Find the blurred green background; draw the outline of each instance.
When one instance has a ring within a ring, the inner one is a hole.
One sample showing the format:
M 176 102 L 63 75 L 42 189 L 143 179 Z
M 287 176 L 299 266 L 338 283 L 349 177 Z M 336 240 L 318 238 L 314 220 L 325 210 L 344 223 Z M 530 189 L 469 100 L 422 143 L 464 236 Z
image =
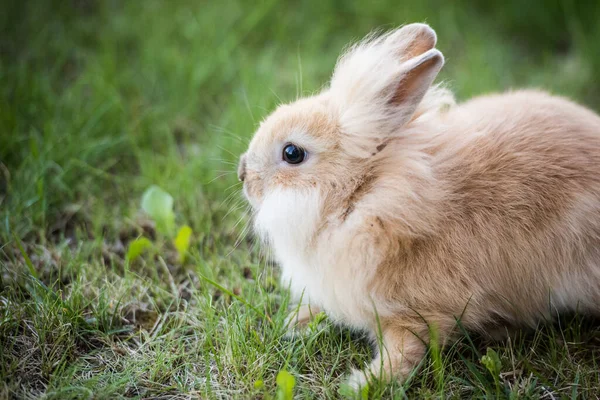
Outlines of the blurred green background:
M 438 47 L 447 59 L 440 76 L 461 100 L 484 93 L 534 86 L 575 99 L 598 112 L 600 105 L 600 1 L 369 1 L 315 0 L 296 1 L 110 0 L 2 0 L 0 10 L 0 259 L 2 263 L 0 339 L 0 395 L 21 397 L 27 394 L 61 398 L 94 392 L 106 396 L 150 396 L 194 394 L 209 397 L 239 397 L 243 393 L 274 393 L 274 373 L 285 367 L 299 376 L 298 393 L 336 396 L 336 387 L 350 367 L 368 359 L 368 348 L 351 348 L 352 339 L 330 326 L 299 345 L 283 341 L 286 296 L 255 246 L 236 242 L 245 223 L 245 203 L 237 195 L 235 165 L 259 121 L 279 104 L 319 90 L 326 82 L 343 47 L 375 29 L 390 29 L 409 22 L 427 22 L 438 32 Z M 478 396 L 499 394 L 542 396 L 548 386 L 559 396 L 575 382 L 590 396 L 600 387 L 595 367 L 596 348 L 552 345 L 553 331 L 535 342 L 541 355 L 537 365 L 526 344 L 516 350 L 520 367 L 508 362 L 514 348 L 498 347 L 504 367 L 514 370 L 515 378 L 500 389 L 480 365 L 476 345 L 466 357 L 449 354 L 442 377 L 435 363 L 425 369 L 421 379 L 410 389 L 413 396 Z M 187 266 L 169 260 L 167 239 L 164 267 L 157 255 L 128 264 L 123 251 L 134 236 L 152 236 L 140 221 L 140 196 L 153 183 L 174 196 L 177 224 L 189 224 L 194 232 Z M 207 277 L 271 316 L 276 326 L 256 340 L 257 317 L 243 303 L 202 278 Z M 131 307 L 149 314 L 150 321 L 169 321 L 151 329 L 131 315 Z M 560 359 L 579 352 L 592 357 L 588 365 L 576 357 L 565 364 Z M 578 329 L 570 337 L 582 343 Z M 266 390 L 254 382 L 265 381 Z
M 417 2 L 309 0 L 305 1 L 104 1 L 94 0 L 52 1 L 4 1 L 0 18 L 1 83 L 0 102 L 0 158 L 9 170 L 12 193 L 3 203 L 4 226 L 22 235 L 51 222 L 51 215 L 64 203 L 98 196 L 98 206 L 127 197 L 152 181 L 177 192 L 183 184 L 192 190 L 179 200 L 192 209 L 208 190 L 202 187 L 199 178 L 214 174 L 215 164 L 205 161 L 211 157 L 233 160 L 244 146 L 233 136 L 250 137 L 256 125 L 275 105 L 318 90 L 326 82 L 342 47 L 375 29 L 389 29 L 408 22 L 426 21 L 439 33 L 439 47 L 448 61 L 439 79 L 446 80 L 460 100 L 484 93 L 520 87 L 540 87 L 578 100 L 597 110 L 600 106 L 600 23 L 599 2 L 557 1 L 421 1 Z M 101 175 L 107 171 L 127 182 L 121 186 Z

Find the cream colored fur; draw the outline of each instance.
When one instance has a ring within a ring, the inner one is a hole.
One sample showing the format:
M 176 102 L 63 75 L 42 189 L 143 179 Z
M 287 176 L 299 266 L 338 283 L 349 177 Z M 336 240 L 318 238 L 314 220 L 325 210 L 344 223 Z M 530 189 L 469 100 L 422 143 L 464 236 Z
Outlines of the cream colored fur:
M 255 230 L 273 250 L 281 266 L 283 280 L 290 285 L 293 295 L 312 305 L 312 312 L 321 309 L 337 322 L 370 332 L 373 338 L 381 331 L 384 346 L 379 356 L 363 371 L 355 371 L 349 381 L 358 387 L 372 376 L 382 379 L 404 378 L 423 357 L 432 326 L 444 343 L 455 337 L 455 321 L 459 318 L 467 329 L 483 332 L 501 324 L 532 326 L 563 311 L 600 312 L 600 118 L 590 111 L 567 100 L 537 91 L 520 91 L 481 97 L 456 106 L 449 90 L 430 86 L 445 60 L 435 47 L 436 35 L 426 24 L 412 24 L 382 36 L 369 38 L 351 48 L 339 59 L 330 85 L 319 94 L 279 108 L 262 123 L 240 163 L 240 176 L 244 181 L 244 190 L 255 211 Z M 287 165 L 282 159 L 282 148 L 291 142 L 308 150 L 308 158 L 299 165 Z M 306 321 L 310 315 L 302 308 L 298 321 Z

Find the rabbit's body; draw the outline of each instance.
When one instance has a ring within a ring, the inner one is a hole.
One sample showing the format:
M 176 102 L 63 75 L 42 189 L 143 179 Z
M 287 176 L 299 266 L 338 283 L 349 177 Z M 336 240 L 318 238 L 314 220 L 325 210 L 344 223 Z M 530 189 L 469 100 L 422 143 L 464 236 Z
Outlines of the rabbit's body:
M 564 100 L 533 92 L 519 92 L 474 100 L 449 112 L 445 117 L 446 130 L 430 160 L 439 193 L 437 200 L 430 202 L 437 222 L 432 231 L 402 245 L 407 249 L 397 251 L 381 274 L 387 288 L 396 281 L 398 297 L 415 298 L 406 306 L 421 311 L 429 309 L 460 316 L 467 328 L 481 328 L 499 321 L 534 325 L 542 317 L 564 310 L 600 311 L 600 119 L 591 113 Z M 393 265 L 406 265 L 402 274 L 395 274 Z M 425 287 L 429 287 L 429 296 L 425 295 Z
M 445 89 L 427 88 L 444 61 L 435 49 L 435 35 L 424 25 L 410 25 L 396 33 L 352 50 L 338 65 L 330 88 L 317 96 L 281 108 L 263 123 L 240 167 L 247 194 L 256 209 L 255 227 L 273 248 L 294 295 L 319 308 L 341 323 L 376 334 L 381 331 L 386 349 L 371 365 L 368 371 L 384 379 L 407 374 L 422 357 L 433 325 L 442 341 L 450 340 L 457 318 L 468 329 L 482 331 L 496 325 L 533 325 L 562 311 L 600 312 L 600 118 L 585 108 L 541 92 L 526 91 L 483 97 L 456 106 Z M 410 54 L 388 68 L 402 85 L 387 92 L 385 78 L 368 76 L 368 60 L 361 55 Z M 287 143 L 299 143 L 308 150 L 306 159 L 292 166 L 277 160 Z M 351 381 L 360 386 L 366 379 L 362 372 L 356 372 Z

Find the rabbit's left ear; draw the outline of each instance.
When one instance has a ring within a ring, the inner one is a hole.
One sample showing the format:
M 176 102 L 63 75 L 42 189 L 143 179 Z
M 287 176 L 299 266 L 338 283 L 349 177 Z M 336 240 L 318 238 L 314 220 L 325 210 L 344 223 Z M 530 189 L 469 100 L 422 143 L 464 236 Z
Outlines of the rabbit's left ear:
M 441 52 L 434 48 L 437 39 L 434 31 L 426 24 L 411 24 L 383 36 L 375 38 L 369 38 L 350 49 L 338 62 L 331 81 L 330 92 L 339 109 L 340 121 L 343 131 L 349 136 L 357 151 L 363 155 L 370 154 L 372 145 L 398 134 L 401 128 L 410 120 L 444 63 L 444 58 Z
M 384 97 L 388 98 L 388 103 L 394 113 L 398 113 L 398 116 L 404 123 L 408 121 L 428 90 L 444 64 L 444 58 L 441 52 L 436 49 L 431 49 L 416 57 L 410 59 L 402 64 L 402 71 L 398 75 L 398 80 L 390 82 L 388 89 L 390 93 L 382 93 Z M 393 108 L 397 108 L 395 112 Z

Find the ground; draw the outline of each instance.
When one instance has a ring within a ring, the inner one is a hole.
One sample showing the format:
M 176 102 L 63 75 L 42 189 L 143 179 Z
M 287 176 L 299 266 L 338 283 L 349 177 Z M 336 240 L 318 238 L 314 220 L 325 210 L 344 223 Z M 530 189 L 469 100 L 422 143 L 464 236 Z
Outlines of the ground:
M 249 223 L 235 174 L 236 161 L 260 120 L 278 104 L 316 91 L 325 84 L 342 46 L 377 28 L 387 29 L 406 22 L 427 21 L 436 29 L 447 64 L 440 78 L 461 98 L 517 87 L 540 87 L 600 110 L 600 23 L 600 5 L 596 2 L 553 1 L 539 2 L 422 2 L 311 0 L 289 2 L 201 1 L 2 0 L 0 28 L 0 398 L 42 397 L 47 398 L 201 398 L 344 397 L 340 385 L 351 369 L 363 365 L 374 353 L 360 335 L 332 325 L 326 318 L 299 336 L 286 335 L 287 289 L 279 285 L 277 267 L 268 262 L 244 227 Z M 419 371 L 405 384 L 373 385 L 365 395 L 374 398 L 470 398 L 474 397 L 589 398 L 600 396 L 600 328 L 598 322 L 576 315 L 502 342 L 488 342 L 471 335 L 443 351 L 434 345 Z M 187 257 L 180 259 L 171 240 L 176 232 L 163 229 L 141 209 L 142 193 L 155 184 L 174 197 L 175 229 L 188 224 L 193 231 Z M 126 253 L 144 236 L 152 245 L 136 258 Z

